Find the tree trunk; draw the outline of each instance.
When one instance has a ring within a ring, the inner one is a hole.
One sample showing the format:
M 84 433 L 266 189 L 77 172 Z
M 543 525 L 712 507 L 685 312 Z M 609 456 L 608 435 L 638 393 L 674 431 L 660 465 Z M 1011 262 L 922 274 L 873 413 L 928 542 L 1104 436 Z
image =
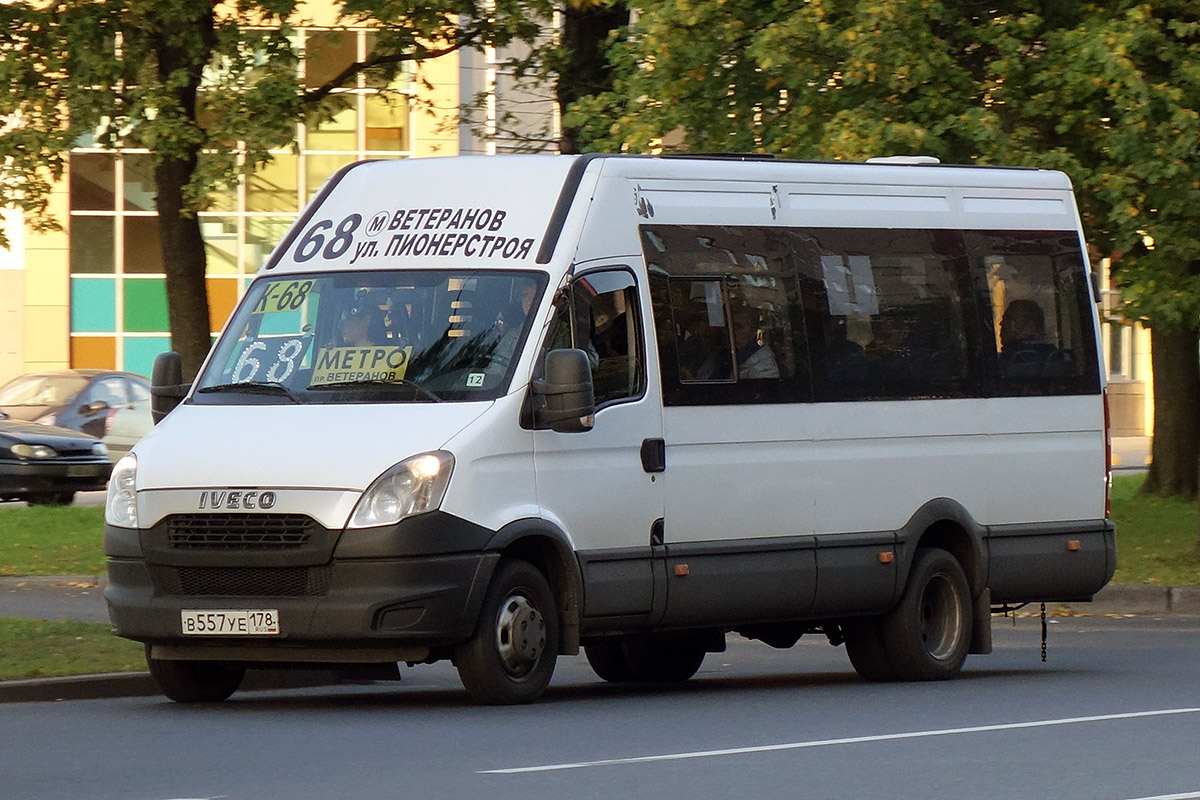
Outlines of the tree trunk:
M 555 85 L 555 95 L 560 114 L 566 114 L 569 105 L 583 97 L 611 90 L 613 86 L 612 66 L 608 61 L 605 46 L 608 37 L 615 29 L 629 24 L 629 9 L 623 0 L 611 4 L 578 9 L 571 3 L 565 4 L 562 37 L 562 46 L 567 55 Z M 561 154 L 579 153 L 578 128 L 563 125 L 559 146 Z
M 1195 327 L 1181 326 L 1151 330 L 1152 364 L 1154 383 L 1154 424 L 1151 465 L 1141 491 L 1162 496 L 1196 497 L 1200 472 L 1200 357 L 1198 353 L 1200 334 Z
M 164 268 L 172 348 L 180 354 L 184 379 L 189 381 L 194 378 L 210 347 L 211 341 L 206 279 L 206 255 L 198 217 L 185 200 L 186 190 L 196 171 L 203 141 L 195 135 L 199 128 L 196 122 L 198 92 L 205 66 L 209 63 L 215 41 L 213 4 L 193 0 L 180 6 L 174 19 L 163 20 L 155 50 L 157 72 L 160 85 L 172 88 L 176 107 L 159 112 L 174 115 L 173 123 L 179 126 L 178 144 L 161 147 L 155 169 L 158 220 Z
M 184 378 L 189 381 L 195 376 L 209 349 L 211 337 L 206 281 L 206 255 L 198 216 L 188 212 L 183 200 L 183 192 L 196 168 L 196 160 L 193 156 L 190 160 L 164 159 L 155 169 L 158 219 L 166 281 L 167 302 L 172 348 L 181 355 Z

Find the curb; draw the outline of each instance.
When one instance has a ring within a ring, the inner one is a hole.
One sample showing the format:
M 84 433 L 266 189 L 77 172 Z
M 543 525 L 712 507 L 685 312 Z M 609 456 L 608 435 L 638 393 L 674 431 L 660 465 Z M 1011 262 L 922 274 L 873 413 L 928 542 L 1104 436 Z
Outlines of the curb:
M 1142 616 L 1169 616 L 1192 617 L 1200 616 L 1200 587 L 1175 587 L 1108 585 L 1098 593 L 1090 603 L 1065 603 L 1060 605 L 1082 615 L 1103 615 L 1112 614 Z
M 141 671 L 0 681 L 0 704 L 11 703 L 101 699 L 160 696 L 162 692 L 148 672 Z M 257 691 L 304 688 L 342 683 L 347 681 L 331 670 L 288 669 L 284 670 L 249 670 L 238 691 Z

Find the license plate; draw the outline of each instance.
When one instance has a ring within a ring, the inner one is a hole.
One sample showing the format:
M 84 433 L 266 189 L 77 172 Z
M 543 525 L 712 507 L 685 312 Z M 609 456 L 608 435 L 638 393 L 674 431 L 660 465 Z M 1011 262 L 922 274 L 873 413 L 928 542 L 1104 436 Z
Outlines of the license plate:
M 232 610 L 181 610 L 181 630 L 183 635 L 248 636 L 271 636 L 280 634 L 278 610 L 273 609 L 236 609 Z
M 98 474 L 99 470 L 96 466 L 86 465 L 73 465 L 67 467 L 66 473 L 67 477 L 78 477 L 93 476 Z

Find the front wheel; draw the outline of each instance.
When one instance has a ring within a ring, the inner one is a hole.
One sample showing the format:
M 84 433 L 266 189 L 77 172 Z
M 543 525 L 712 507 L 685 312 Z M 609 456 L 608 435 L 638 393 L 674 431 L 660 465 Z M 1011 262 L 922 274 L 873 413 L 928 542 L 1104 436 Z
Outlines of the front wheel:
M 146 658 L 150 674 L 166 697 L 176 702 L 185 703 L 219 702 L 228 698 L 238 689 L 246 672 L 245 668 L 227 666 L 218 662 L 165 660 L 151 658 L 148 645 Z
M 969 649 L 972 628 L 971 599 L 969 586 L 961 565 L 949 552 L 937 548 L 919 549 L 914 560 L 907 586 L 898 606 L 883 619 L 882 639 L 894 677 L 900 680 L 940 680 L 952 677 L 960 671 Z
M 552 678 L 558 651 L 558 618 L 553 594 L 544 576 L 528 562 L 515 560 L 500 561 L 484 600 L 481 616 L 474 637 L 456 648 L 454 660 L 462 683 L 475 701 L 488 704 L 512 704 L 533 702 L 542 694 Z

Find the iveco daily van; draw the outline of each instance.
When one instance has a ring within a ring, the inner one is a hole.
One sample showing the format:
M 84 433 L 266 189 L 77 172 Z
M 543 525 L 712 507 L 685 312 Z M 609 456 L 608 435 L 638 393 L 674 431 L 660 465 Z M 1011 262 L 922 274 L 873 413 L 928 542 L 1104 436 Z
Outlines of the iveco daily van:
M 106 507 L 107 604 L 117 634 L 145 643 L 149 668 L 167 696 L 181 702 L 225 699 L 250 667 L 308 665 L 386 668 L 452 659 L 471 697 L 489 703 L 531 702 L 545 690 L 559 655 L 580 652 L 607 681 L 665 682 L 687 680 L 732 632 L 785 649 L 810 632 L 844 644 L 854 669 L 870 680 L 932 680 L 956 675 L 968 654 L 990 651 L 990 612 L 1030 601 L 1087 601 L 1114 573 L 1105 392 L 1089 268 L 1070 182 L 1059 172 L 930 164 L 928 159 L 887 159 L 874 163 L 803 163 L 745 157 L 518 156 L 363 162 L 330 178 L 249 286 L 194 382 L 184 388 L 174 353 L 155 363 L 159 424 L 115 467 Z

